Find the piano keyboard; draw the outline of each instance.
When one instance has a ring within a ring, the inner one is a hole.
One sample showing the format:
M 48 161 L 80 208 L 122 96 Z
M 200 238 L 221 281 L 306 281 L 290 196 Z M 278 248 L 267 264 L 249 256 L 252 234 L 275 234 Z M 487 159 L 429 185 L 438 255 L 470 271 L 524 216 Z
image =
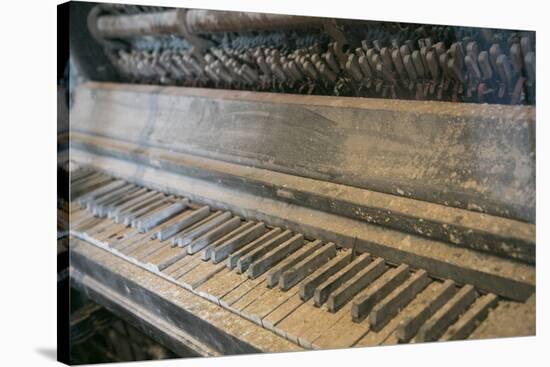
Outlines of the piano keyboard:
M 435 279 L 423 269 L 413 268 L 406 264 L 394 264 L 372 254 L 360 253 L 320 239 L 306 238 L 303 234 L 236 216 L 229 212 L 198 204 L 186 198 L 166 194 L 130 183 L 87 168 L 81 168 L 71 175 L 71 235 L 96 245 L 161 276 L 305 348 L 332 348 L 413 342 L 466 339 L 498 304 L 508 302 L 491 293 L 483 293 L 468 284 L 457 284 L 451 279 Z

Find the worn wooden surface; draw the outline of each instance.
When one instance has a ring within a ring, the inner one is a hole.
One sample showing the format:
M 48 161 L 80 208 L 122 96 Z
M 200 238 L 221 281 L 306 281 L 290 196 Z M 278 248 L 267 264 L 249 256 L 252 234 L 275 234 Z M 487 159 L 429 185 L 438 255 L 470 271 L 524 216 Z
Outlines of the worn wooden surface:
M 412 266 L 426 269 L 431 276 L 454 279 L 458 283 L 471 283 L 479 289 L 524 302 L 535 290 L 535 267 L 463 248 L 335 215 L 250 194 L 238 190 L 228 189 L 211 182 L 196 179 L 110 157 L 98 156 L 74 149 L 71 153 L 74 159 L 98 168 L 118 177 L 123 176 L 135 181 L 142 185 L 186 197 L 196 202 L 231 211 L 235 214 L 251 220 L 262 221 L 273 226 L 280 226 L 302 233 L 308 238 L 316 238 L 337 243 L 345 247 L 355 246 L 359 249 L 384 258 L 396 264 L 406 263 Z
M 82 274 L 90 277 L 124 298 L 137 303 L 143 308 L 152 312 L 154 317 L 158 318 L 174 327 L 184 330 L 220 354 L 236 354 L 243 353 L 297 351 L 300 347 L 251 322 L 244 319 L 194 294 L 189 291 L 120 258 L 83 241 L 71 238 L 71 266 Z
M 223 160 L 405 196 L 535 222 L 535 110 L 531 107 L 396 101 L 350 98 L 199 90 L 187 88 L 96 83 L 86 83 L 78 88 L 70 117 L 72 130 L 113 137 L 138 143 L 144 147 L 155 146 L 177 151 L 184 151 Z
M 457 245 L 498 254 L 504 256 L 529 262 L 535 262 L 535 225 L 521 221 L 438 204 L 325 181 L 296 176 L 264 169 L 250 167 L 157 148 L 144 147 L 139 144 L 73 132 L 71 136 L 71 147 L 108 156 L 112 156 L 195 178 L 216 182 L 220 185 L 245 191 L 252 194 L 328 212 L 426 237 L 445 241 Z

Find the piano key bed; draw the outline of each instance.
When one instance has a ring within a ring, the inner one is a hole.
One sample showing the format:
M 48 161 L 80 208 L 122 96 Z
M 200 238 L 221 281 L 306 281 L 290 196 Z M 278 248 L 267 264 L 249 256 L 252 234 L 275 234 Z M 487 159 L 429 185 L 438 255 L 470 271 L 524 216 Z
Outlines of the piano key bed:
M 424 269 L 414 268 L 405 263 L 395 264 L 369 253 L 362 253 L 285 229 L 238 217 L 229 212 L 196 203 L 188 199 L 151 190 L 88 168 L 80 168 L 71 174 L 72 201 L 70 211 L 71 236 L 99 247 L 149 271 L 305 349 L 320 349 L 445 340 L 465 339 L 471 336 L 490 314 L 498 314 L 500 309 L 517 303 L 477 289 L 469 284 L 459 284 L 451 279 L 435 279 Z

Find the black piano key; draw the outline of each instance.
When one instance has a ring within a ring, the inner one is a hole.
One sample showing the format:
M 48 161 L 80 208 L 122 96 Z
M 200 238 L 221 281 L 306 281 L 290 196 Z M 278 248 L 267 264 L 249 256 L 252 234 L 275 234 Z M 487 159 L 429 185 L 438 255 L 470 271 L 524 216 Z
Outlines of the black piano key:
M 306 244 L 301 248 L 271 269 L 268 273 L 266 279 L 267 286 L 271 288 L 278 284 L 280 275 L 294 266 L 314 252 L 324 244 L 320 241 L 316 240 Z
M 333 292 L 329 297 L 326 304 L 329 311 L 333 313 L 337 311 L 363 289 L 385 272 L 387 268 L 383 259 L 377 258 L 372 261 L 366 268 L 360 271 L 353 277 Z
M 180 247 L 184 247 L 188 245 L 211 230 L 220 225 L 232 217 L 231 212 L 224 212 L 208 221 L 202 225 L 187 233 L 179 235 L 177 239 L 177 245 Z M 188 252 L 191 253 L 190 251 L 188 248 Z
M 310 274 L 317 268 L 332 258 L 336 256 L 336 248 L 334 243 L 330 243 L 317 250 L 312 254 L 293 266 L 282 274 L 279 279 L 279 288 L 284 291 L 287 291 Z
M 218 263 L 226 258 L 231 253 L 254 240 L 264 234 L 267 230 L 263 222 L 261 222 L 256 224 L 222 245 L 216 248 L 212 251 L 211 258 L 214 263 Z
M 390 284 L 388 283 L 378 289 L 378 296 L 381 301 L 374 306 L 368 317 L 370 326 L 372 330 L 377 331 L 381 330 L 396 314 L 417 296 L 431 281 L 425 270 L 418 270 L 404 282 L 389 293 L 386 298 L 382 299 L 385 295 L 385 292 L 381 288 Z M 376 293 L 372 290 L 373 298 Z
M 235 216 L 234 218 L 227 220 L 220 219 L 220 224 L 214 227 L 196 239 L 187 246 L 187 252 L 190 254 L 194 254 L 202 249 L 214 241 L 237 228 L 241 223 L 241 219 Z
M 281 233 L 266 242 L 261 244 L 244 256 L 240 258 L 237 264 L 237 269 L 239 273 L 243 273 L 247 270 L 251 263 L 255 261 L 264 255 L 268 253 L 274 248 L 282 243 L 292 237 L 292 231 L 286 230 Z
M 319 307 L 325 303 L 331 293 L 354 276 L 368 265 L 373 260 L 369 253 L 363 253 L 355 258 L 341 269 L 336 272 L 316 287 L 313 294 L 315 306 Z
M 247 244 L 229 256 L 226 262 L 227 267 L 231 269 L 236 267 L 240 258 L 249 253 L 263 243 L 271 240 L 277 236 L 281 233 L 281 228 L 274 228 L 269 231 L 263 235 L 251 242 Z
M 158 225 L 177 215 L 182 212 L 188 207 L 189 203 L 188 199 L 182 199 L 184 200 L 179 200 L 162 210 L 148 216 L 138 221 L 137 227 L 140 232 L 147 232 Z
M 304 301 L 306 301 L 313 297 L 315 289 L 321 284 L 327 280 L 333 275 L 350 263 L 352 259 L 352 251 L 348 250 L 344 250 L 334 258 L 311 274 L 301 283 L 299 292 L 300 298 Z
M 189 215 L 184 218 L 180 221 L 172 225 L 157 232 L 156 236 L 160 241 L 164 241 L 171 238 L 172 236 L 205 218 L 210 214 L 210 209 L 208 206 L 204 206 L 189 213 Z
M 376 304 L 378 302 L 387 295 L 394 289 L 405 281 L 410 275 L 410 271 L 408 265 L 402 264 L 398 267 L 388 271 L 374 282 L 372 285 L 354 299 L 352 309 L 352 319 L 357 322 L 358 322 L 366 318 Z
M 467 284 L 460 289 L 452 298 L 429 319 L 420 329 L 417 334 L 415 340 L 419 342 L 435 341 L 444 333 L 448 326 L 456 320 L 460 314 L 466 310 L 476 299 L 476 293 L 472 285 Z
M 397 339 L 401 342 L 409 342 L 417 333 L 419 328 L 439 309 L 455 294 L 457 289 L 455 283 L 451 280 L 447 280 L 442 283 L 433 296 L 421 307 L 417 309 L 400 322 L 396 329 L 396 333 Z
M 250 278 L 254 279 L 268 270 L 274 265 L 290 254 L 295 251 L 299 248 L 304 245 L 304 238 L 302 234 L 297 234 L 285 242 L 275 248 L 262 257 L 251 264 L 247 270 L 247 274 Z
M 235 237 L 239 234 L 255 225 L 256 223 L 252 221 L 242 223 L 242 224 L 238 227 L 210 244 L 202 250 L 201 257 L 202 260 L 206 261 L 211 259 L 211 254 L 214 249 L 219 246 L 223 244 L 229 240 Z

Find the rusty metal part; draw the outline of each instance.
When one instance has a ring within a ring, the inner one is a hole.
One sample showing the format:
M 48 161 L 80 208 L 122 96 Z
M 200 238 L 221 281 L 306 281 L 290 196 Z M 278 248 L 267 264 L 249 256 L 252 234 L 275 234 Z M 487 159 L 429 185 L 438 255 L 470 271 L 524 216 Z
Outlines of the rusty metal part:
M 177 9 L 160 12 L 144 13 L 128 15 L 104 15 L 97 18 L 97 29 L 100 36 L 106 38 L 123 38 L 148 35 L 152 36 L 166 34 L 176 34 L 188 37 L 191 34 L 196 34 L 212 32 L 227 32 L 296 29 L 313 28 L 320 28 L 324 26 L 323 19 L 319 18 L 273 14 L 203 10 Z

